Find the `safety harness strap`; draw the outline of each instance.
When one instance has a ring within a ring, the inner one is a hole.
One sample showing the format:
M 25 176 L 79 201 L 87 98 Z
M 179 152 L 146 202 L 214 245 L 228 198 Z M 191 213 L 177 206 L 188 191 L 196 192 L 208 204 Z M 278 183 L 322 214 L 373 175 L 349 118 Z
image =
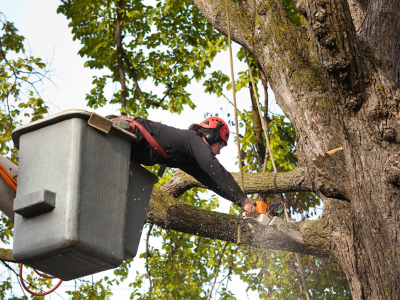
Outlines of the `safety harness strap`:
M 129 133 L 134 133 L 135 127 L 136 126 L 137 126 L 145 138 L 149 143 L 160 155 L 166 159 L 167 159 L 171 158 L 169 156 L 161 147 L 146 129 L 139 123 L 135 121 L 135 118 L 121 117 L 119 117 L 111 119 L 111 121 L 122 120 L 129 121 L 130 123 Z

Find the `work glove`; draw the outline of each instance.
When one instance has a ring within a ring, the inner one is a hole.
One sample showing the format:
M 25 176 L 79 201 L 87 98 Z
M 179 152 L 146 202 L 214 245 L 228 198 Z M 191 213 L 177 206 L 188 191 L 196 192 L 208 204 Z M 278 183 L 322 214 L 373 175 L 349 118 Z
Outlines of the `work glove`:
M 112 121 L 114 126 L 118 127 L 124 130 L 129 131 L 130 127 L 130 122 L 125 120 L 115 120 L 113 121 Z
M 241 203 L 241 204 L 243 208 L 246 213 L 247 217 L 252 217 L 256 215 L 257 213 L 256 208 L 254 204 L 255 204 L 255 202 L 249 198 L 245 198 Z

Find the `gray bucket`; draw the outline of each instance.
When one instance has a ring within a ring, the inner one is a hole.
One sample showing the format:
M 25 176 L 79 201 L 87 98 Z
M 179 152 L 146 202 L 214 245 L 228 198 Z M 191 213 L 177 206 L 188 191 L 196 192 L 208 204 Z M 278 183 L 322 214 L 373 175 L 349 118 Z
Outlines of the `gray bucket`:
M 13 249 L 13 257 L 18 261 L 64 280 L 69 280 L 120 266 L 123 260 L 135 257 L 154 183 L 158 180 L 156 176 L 135 163 L 130 163 L 131 145 L 136 140 L 135 136 L 112 125 L 107 134 L 87 124 L 92 113 L 81 110 L 69 110 L 23 126 L 13 131 L 13 140 L 19 151 L 19 166 L 17 191 L 14 203 L 15 222 Z

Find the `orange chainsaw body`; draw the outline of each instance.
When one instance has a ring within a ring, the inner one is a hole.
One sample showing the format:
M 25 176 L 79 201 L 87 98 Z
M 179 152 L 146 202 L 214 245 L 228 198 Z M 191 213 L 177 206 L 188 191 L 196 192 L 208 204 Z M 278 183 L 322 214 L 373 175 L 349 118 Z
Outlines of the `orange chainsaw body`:
M 270 206 L 266 203 L 262 201 L 257 201 L 255 204 L 256 210 L 258 215 L 261 214 L 263 214 L 268 215 L 269 207 Z

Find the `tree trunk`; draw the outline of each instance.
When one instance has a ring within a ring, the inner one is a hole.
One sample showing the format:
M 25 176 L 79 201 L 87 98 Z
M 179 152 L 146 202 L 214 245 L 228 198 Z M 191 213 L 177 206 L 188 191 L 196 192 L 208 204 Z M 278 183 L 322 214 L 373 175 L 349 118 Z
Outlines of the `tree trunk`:
M 281 0 L 265 0 L 254 3 L 243 1 L 229 1 L 231 34 L 234 40 L 252 52 L 262 68 L 281 108 L 296 128 L 297 138 L 296 144 L 300 167 L 306 169 L 313 186 L 324 202 L 325 211 L 318 221 L 324 233 L 320 241 L 330 245 L 329 256 L 345 270 L 354 299 L 400 299 L 399 221 L 400 213 L 400 152 L 398 132 L 400 128 L 399 120 L 400 82 L 400 1 L 390 0 L 365 1 L 349 0 L 299 0 L 296 4 L 301 14 L 302 25 L 292 24 Z M 226 35 L 227 29 L 224 1 L 192 0 L 212 25 Z M 313 231 L 314 224 L 307 222 L 302 228 L 303 234 Z M 334 151 L 331 156 L 328 151 L 342 147 L 344 152 Z M 254 31 L 252 25 L 255 17 L 256 27 Z

